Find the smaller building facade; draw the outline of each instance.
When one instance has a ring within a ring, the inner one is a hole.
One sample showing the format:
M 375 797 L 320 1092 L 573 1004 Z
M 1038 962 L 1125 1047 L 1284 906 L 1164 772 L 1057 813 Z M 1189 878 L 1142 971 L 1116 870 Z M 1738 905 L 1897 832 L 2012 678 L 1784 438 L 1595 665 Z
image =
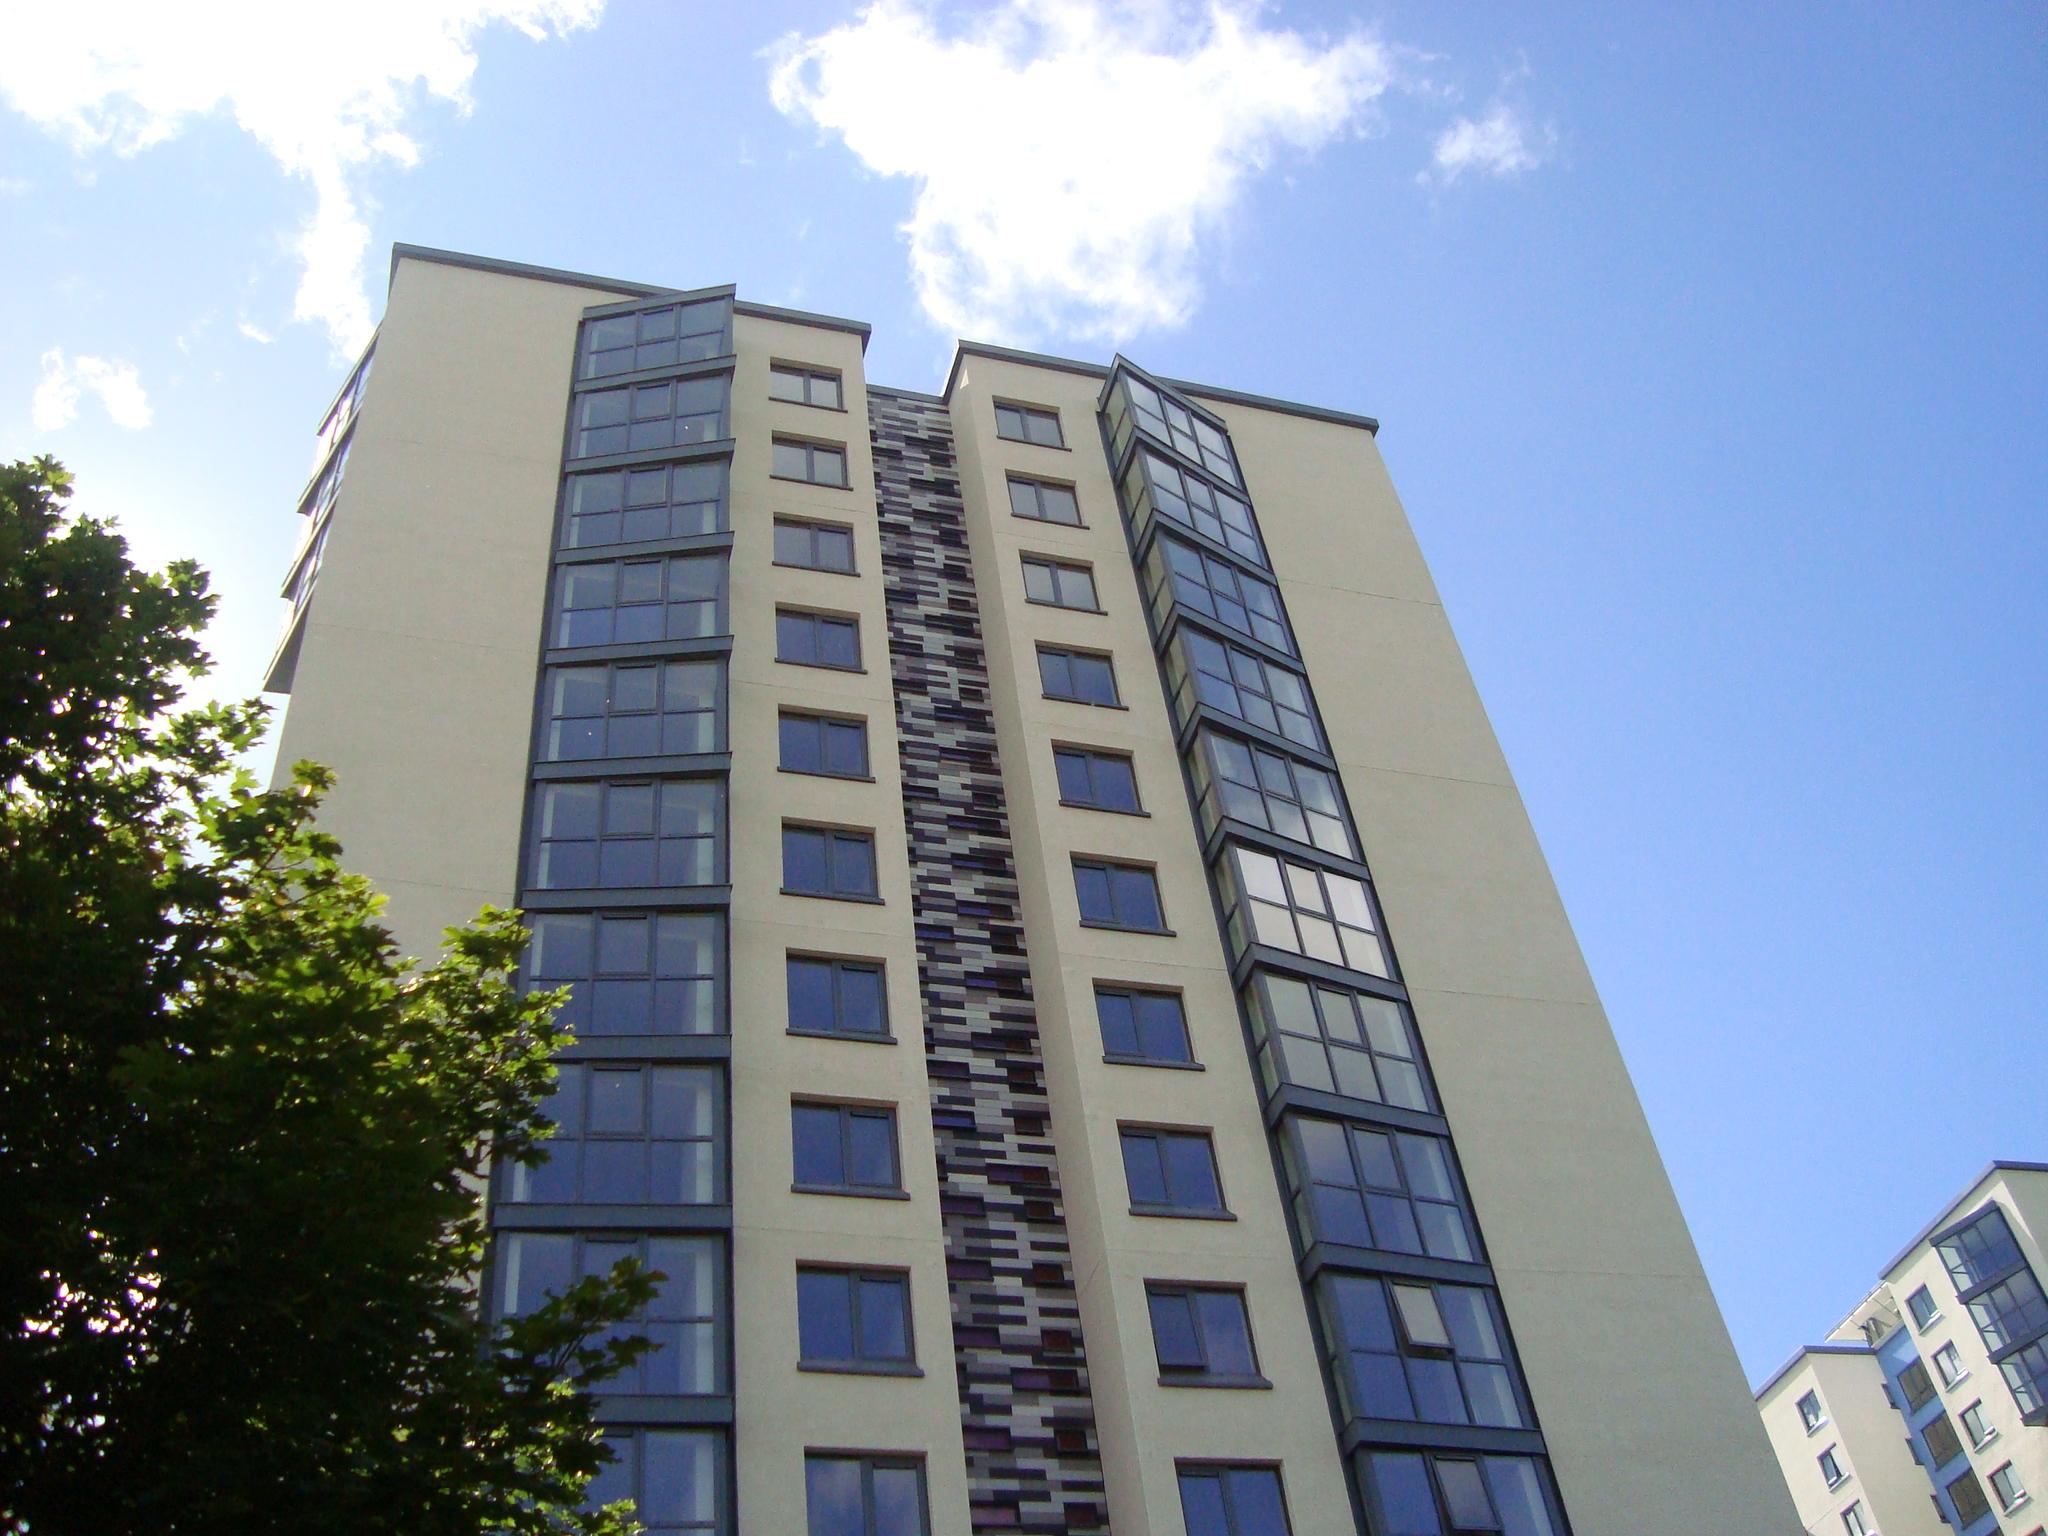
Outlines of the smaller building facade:
M 2048 1512 L 2048 1302 L 2040 1278 L 2048 1272 L 2048 1163 L 2000 1161 L 1991 1165 L 1886 1266 L 1875 1289 L 1822 1342 L 1803 1349 L 1758 1390 L 1758 1408 L 1806 1530 L 1816 1536 L 2043 1536 Z

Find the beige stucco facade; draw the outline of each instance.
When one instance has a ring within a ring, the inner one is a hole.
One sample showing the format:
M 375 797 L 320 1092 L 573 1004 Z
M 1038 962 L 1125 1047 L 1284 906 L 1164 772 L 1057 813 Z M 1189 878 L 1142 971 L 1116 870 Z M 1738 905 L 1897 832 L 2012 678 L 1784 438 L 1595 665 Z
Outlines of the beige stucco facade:
M 1277 1469 L 1296 1536 L 1360 1528 L 1262 1105 L 1140 590 L 1095 421 L 1103 370 L 964 347 L 946 394 L 1061 1190 L 1110 1524 L 1122 1536 L 1180 1536 L 1183 1462 L 1255 1463 Z M 727 811 L 733 1503 L 741 1529 L 767 1536 L 804 1531 L 806 1452 L 905 1455 L 922 1464 L 932 1532 L 966 1532 L 970 1505 L 919 979 L 920 953 L 860 327 L 741 304 L 732 329 Z M 1370 431 L 1350 421 L 1217 393 L 1205 399 L 1230 431 L 1379 896 L 1564 1507 L 1575 1536 L 1792 1531 L 1795 1515 L 1700 1264 L 1535 836 Z M 400 258 L 316 584 L 300 618 L 279 762 L 312 757 L 338 771 L 323 820 L 380 890 L 401 945 L 422 955 L 482 904 L 518 901 L 543 627 L 578 325 L 586 309 L 652 290 L 420 253 Z M 797 1355 L 796 1268 L 809 1262 L 907 1273 L 918 1375 L 805 1370 Z M 792 1189 L 791 1102 L 807 1097 L 895 1109 L 903 1199 L 847 1198 Z M 1204 1388 L 1162 1380 L 1147 1306 L 1148 1281 L 1241 1287 L 1264 1384 Z M 1227 1220 L 1133 1213 L 1119 1145 L 1122 1126 L 1200 1129 L 1212 1138 Z M 790 1034 L 783 969 L 791 953 L 879 962 L 887 977 L 887 1042 Z M 1196 1069 L 1106 1061 L 1093 996 L 1099 982 L 1179 992 Z M 786 821 L 872 833 L 879 901 L 836 901 L 785 893 L 778 849 Z M 1082 924 L 1070 863 L 1079 854 L 1154 869 L 1169 933 L 1129 933 Z M 871 779 L 828 778 L 778 770 L 778 712 L 787 707 L 865 721 Z M 1061 804 L 1054 744 L 1128 752 L 1145 814 L 1127 817 Z M 780 605 L 858 620 L 861 667 L 832 671 L 775 660 Z M 1044 698 L 1035 649 L 1043 641 L 1099 651 L 1115 663 L 1121 708 Z M 853 573 L 777 565 L 771 523 L 779 514 L 847 528 Z M 1020 561 L 1029 553 L 1088 565 L 1100 613 L 1028 602 Z M 845 487 L 775 478 L 769 448 L 778 434 L 846 448 Z M 1013 471 L 1073 486 L 1082 527 L 1012 516 L 1005 479 Z M 838 374 L 839 410 L 770 398 L 771 361 Z M 996 401 L 1057 411 L 1065 448 L 999 438 Z

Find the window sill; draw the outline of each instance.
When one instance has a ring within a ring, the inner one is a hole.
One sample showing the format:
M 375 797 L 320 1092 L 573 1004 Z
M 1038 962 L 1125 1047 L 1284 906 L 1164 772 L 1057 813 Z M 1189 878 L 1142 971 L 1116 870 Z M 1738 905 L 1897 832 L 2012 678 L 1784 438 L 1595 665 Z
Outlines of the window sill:
M 1916 1335 L 1923 1335 L 1929 1330 L 1945 1319 L 1944 1314 L 1938 1311 L 1922 1323 L 1915 1322 L 1914 1331 Z
M 790 1187 L 792 1193 L 850 1198 L 908 1201 L 912 1198 L 909 1193 L 902 1190 L 870 1189 L 840 1186 L 828 1186 L 799 1183 L 793 1183 Z
M 1106 1064 L 1127 1065 L 1183 1071 L 1206 1071 L 1205 1064 L 1193 1061 L 1179 1061 L 1105 1052 L 1102 1059 Z
M 771 474 L 771 480 L 823 489 L 852 490 L 851 484 L 824 482 L 820 482 L 799 477 Z
M 1273 1390 L 1273 1382 L 1261 1376 L 1203 1375 L 1199 1374 L 1173 1375 L 1162 1373 L 1158 1378 L 1160 1386 L 1171 1388 L 1204 1388 L 1234 1390 Z
M 1972 1443 L 1970 1448 L 1974 1451 L 1980 1451 L 1989 1446 L 1999 1439 L 2000 1432 L 1994 1427 L 1981 1440 L 1977 1440 Z
M 1827 1416 L 1806 1427 L 1805 1434 L 1810 1437 L 1829 1425 L 1831 1421 Z
M 846 414 L 848 409 L 844 405 L 832 406 L 806 400 L 793 400 L 771 394 L 767 398 L 771 404 L 788 405 L 838 414 Z
M 1156 936 L 1175 937 L 1177 932 L 1167 927 L 1149 927 L 1129 925 L 1120 923 L 1082 918 L 1079 922 L 1079 926 L 1090 929 Z
M 1169 1206 L 1138 1204 L 1134 1203 L 1128 1207 L 1130 1215 L 1144 1217 L 1233 1222 L 1239 1220 L 1232 1212 L 1180 1208 Z
M 1083 522 L 1073 522 L 1021 513 L 1012 512 L 1013 517 L 1020 520 L 1029 521 L 1043 526 L 1084 530 L 1091 526 Z
M 896 1038 L 890 1034 L 826 1030 L 791 1027 L 786 1030 L 786 1034 L 797 1037 L 866 1043 L 897 1044 Z
M 1065 444 L 1047 444 L 1034 442 L 1028 439 L 1005 436 L 998 432 L 997 439 L 1002 442 L 1070 454 L 1073 450 Z
M 778 764 L 777 772 L 808 777 L 819 777 L 837 781 L 872 784 L 878 782 L 872 774 L 858 774 L 838 773 L 822 770 L 807 770 Z
M 816 1362 L 799 1360 L 798 1371 L 810 1373 L 913 1378 L 922 1378 L 926 1374 L 920 1366 L 910 1362 Z
M 1948 1393 L 1971 1379 L 1972 1374 L 1971 1370 L 1966 1369 L 1955 1377 L 1942 1383 L 1942 1393 Z
M 863 664 L 847 665 L 824 662 L 804 661 L 778 656 L 774 659 L 779 664 L 851 674 L 865 674 L 867 670 Z
M 784 886 L 779 889 L 780 894 L 787 896 L 862 904 L 877 905 L 885 904 L 884 899 L 876 895 L 845 894 L 832 892 L 795 889 Z
M 1107 616 L 1107 610 L 1099 607 L 1086 607 L 1027 597 L 1026 601 L 1028 606 L 1038 606 L 1069 613 L 1099 616 Z
M 1107 703 L 1072 697 L 1046 693 L 1041 696 L 1048 701 L 1070 703 L 1086 707 L 1123 711 L 1128 711 L 1130 706 L 1117 702 Z
M 1833 1481 L 1827 1483 L 1827 1488 L 1830 1493 L 1835 1492 L 1844 1487 L 1853 1480 L 1851 1475 L 1846 1474 Z
M 2002 1512 L 2009 1515 L 2014 1514 L 2027 1507 L 2034 1501 L 2031 1493 L 2023 1493 L 2018 1499 L 2011 1503 L 2002 1505 Z
M 823 567 L 773 560 L 770 565 L 775 568 L 797 570 L 823 574 L 856 577 L 861 573 L 856 569 L 846 569 Z
M 1146 818 L 1150 818 L 1152 813 L 1143 809 L 1128 810 L 1063 798 L 1057 802 L 1061 807 L 1089 810 L 1107 814 Z

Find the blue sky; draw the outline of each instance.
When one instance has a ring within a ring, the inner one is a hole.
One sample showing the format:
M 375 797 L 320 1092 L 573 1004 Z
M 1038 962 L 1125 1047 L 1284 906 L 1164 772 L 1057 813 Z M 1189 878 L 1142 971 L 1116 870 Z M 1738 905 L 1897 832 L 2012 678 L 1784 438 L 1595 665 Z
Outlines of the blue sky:
M 119 515 L 143 559 L 200 558 L 221 591 L 216 690 L 252 692 L 274 639 L 313 427 L 379 301 L 390 243 L 403 240 L 682 286 L 736 281 L 745 296 L 871 320 L 871 378 L 936 389 L 956 331 L 1090 357 L 1121 347 L 1150 369 L 1370 412 L 1557 876 L 1751 1378 L 1855 1305 L 1888 1255 L 1993 1157 L 2048 1157 L 2045 594 L 2048 590 L 2048 15 L 2037 7 L 1755 8 L 1320 6 L 1122 11 L 1070 0 L 987 7 L 663 6 L 578 0 L 369 0 L 327 29 L 251 0 L 198 27 L 180 7 L 82 5 L 0 17 L 0 204 L 10 275 L 0 295 L 0 456 L 52 451 L 80 473 L 82 506 Z M 963 109 L 992 98 L 1056 107 L 1020 139 L 977 133 Z

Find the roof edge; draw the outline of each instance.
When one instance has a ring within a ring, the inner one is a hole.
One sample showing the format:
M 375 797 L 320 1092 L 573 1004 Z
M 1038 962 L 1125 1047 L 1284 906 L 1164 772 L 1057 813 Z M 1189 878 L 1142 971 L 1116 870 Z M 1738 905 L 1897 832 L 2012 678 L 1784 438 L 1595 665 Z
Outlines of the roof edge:
M 1810 1355 L 1875 1355 L 1877 1351 L 1872 1346 L 1829 1343 L 1803 1345 L 1753 1392 L 1753 1400 L 1759 1400 L 1775 1387 L 1784 1377 Z
M 1941 1213 L 1924 1225 L 1919 1231 L 1879 1272 L 1880 1279 L 1886 1281 L 1917 1249 L 1951 1221 L 1951 1213 L 1966 1203 L 1971 1192 L 2000 1172 L 2011 1171 L 2048 1173 L 2048 1163 L 2032 1161 L 1993 1159 L 1962 1190 L 1957 1196 L 1943 1207 Z

